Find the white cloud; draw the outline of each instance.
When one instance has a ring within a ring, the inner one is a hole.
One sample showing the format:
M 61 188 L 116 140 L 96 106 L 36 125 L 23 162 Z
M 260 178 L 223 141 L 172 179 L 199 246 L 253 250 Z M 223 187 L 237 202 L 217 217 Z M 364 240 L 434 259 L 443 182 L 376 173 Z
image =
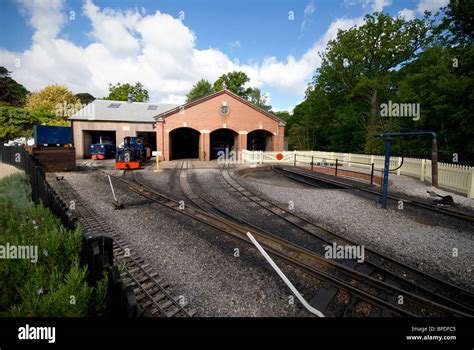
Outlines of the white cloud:
M 420 0 L 417 6 L 417 9 L 418 13 L 422 14 L 426 11 L 436 12 L 437 11 L 442 7 L 448 6 L 449 0 Z
M 301 28 L 302 32 L 305 28 L 306 24 L 307 23 L 311 22 L 311 17 L 315 11 L 315 9 L 314 0 L 311 0 L 306 6 L 304 10 L 303 21 L 302 19 Z
M 344 2 L 346 6 L 349 6 L 362 5 L 363 9 L 369 9 L 373 12 L 377 11 L 378 12 L 382 12 L 384 8 L 389 6 L 392 4 L 392 0 L 345 0 Z
M 33 41 L 41 41 L 56 36 L 60 31 L 65 22 L 66 17 L 61 11 L 63 8 L 63 0 L 18 0 L 21 12 L 25 15 L 30 17 L 29 23 L 35 30 Z
M 415 19 L 416 15 L 416 11 L 405 8 L 403 10 L 399 11 L 398 16 L 408 21 L 411 20 Z
M 237 40 L 233 42 L 229 42 L 228 45 L 231 50 L 235 50 L 240 48 L 241 46 L 240 42 L 241 41 Z
M 384 8 L 390 6 L 391 4 L 391 0 L 374 0 L 372 4 L 372 10 L 378 12 L 384 11 L 383 10 Z
M 13 77 L 32 91 L 37 90 L 54 83 L 65 84 L 75 92 L 89 92 L 98 98 L 107 95 L 108 84 L 142 82 L 150 92 L 152 100 L 160 102 L 184 103 L 185 95 L 197 80 L 204 78 L 212 82 L 222 74 L 235 70 L 243 70 L 251 79 L 250 85 L 268 90 L 273 88 L 283 92 L 302 96 L 310 79 L 321 62 L 318 52 L 324 50 L 328 41 L 336 36 L 338 29 L 346 29 L 364 22 L 362 18 L 340 18 L 331 23 L 325 34 L 305 53 L 300 57 L 290 55 L 283 60 L 270 56 L 259 61 L 246 64 L 235 63 L 223 52 L 214 48 L 196 49 L 196 36 L 183 22 L 167 14 L 157 12 L 148 14 L 142 10 L 117 11 L 98 7 L 90 0 L 84 2 L 83 13 L 90 21 L 92 28 L 90 34 L 94 42 L 84 48 L 59 37 L 61 29 L 66 24 L 63 13 L 63 4 L 57 0 L 47 2 L 21 0 L 22 9 L 29 15 L 29 21 L 35 29 L 32 46 L 23 52 L 10 52 L 0 48 L 0 64 L 13 71 Z M 15 67 L 15 59 L 21 59 L 21 67 Z M 49 17 L 48 22 L 41 19 L 45 14 Z

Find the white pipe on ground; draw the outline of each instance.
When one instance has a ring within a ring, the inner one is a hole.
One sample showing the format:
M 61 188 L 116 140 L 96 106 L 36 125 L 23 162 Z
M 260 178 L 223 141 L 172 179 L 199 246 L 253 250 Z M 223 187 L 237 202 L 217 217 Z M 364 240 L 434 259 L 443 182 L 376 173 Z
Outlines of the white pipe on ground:
M 115 194 L 114 189 L 112 184 L 110 175 L 108 175 L 109 182 L 111 187 L 112 192 L 115 202 L 118 202 Z
M 278 274 L 287 285 L 293 293 L 299 300 L 308 311 L 314 314 L 319 317 L 325 317 L 323 313 L 311 306 L 303 297 L 275 263 L 273 260 L 266 252 L 263 248 L 253 236 L 250 232 L 247 232 L 247 235 L 251 241 L 265 258 L 268 262 Z

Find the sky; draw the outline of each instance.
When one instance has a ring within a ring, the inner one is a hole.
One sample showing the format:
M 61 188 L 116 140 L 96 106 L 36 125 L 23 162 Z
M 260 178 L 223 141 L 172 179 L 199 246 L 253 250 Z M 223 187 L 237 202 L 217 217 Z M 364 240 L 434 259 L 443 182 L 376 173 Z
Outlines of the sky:
M 425 10 L 434 12 L 447 4 L 447 0 L 208 0 L 0 0 L 0 65 L 12 71 L 12 77 L 32 92 L 52 84 L 64 84 L 75 93 L 88 92 L 98 98 L 107 96 L 109 84 L 142 82 L 150 94 L 150 101 L 161 103 L 184 103 L 186 94 L 199 79 L 203 78 L 213 82 L 221 75 L 231 71 L 244 71 L 250 78 L 249 86 L 258 87 L 267 97 L 274 110 L 291 110 L 304 99 L 304 91 L 321 62 L 319 52 L 324 52 L 328 40 L 335 38 L 338 31 L 362 24 L 364 15 L 377 11 L 383 11 L 393 16 L 401 16 L 407 19 L 420 18 Z

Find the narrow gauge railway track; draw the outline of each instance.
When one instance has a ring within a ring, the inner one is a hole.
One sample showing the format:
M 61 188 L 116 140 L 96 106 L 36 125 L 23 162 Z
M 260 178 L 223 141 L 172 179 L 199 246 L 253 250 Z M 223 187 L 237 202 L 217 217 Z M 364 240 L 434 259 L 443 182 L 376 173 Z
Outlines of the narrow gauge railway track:
M 219 224 L 216 228 L 248 243 L 245 232 L 251 232 L 270 254 L 314 276 L 327 284 L 322 294 L 327 299 L 326 306 L 332 303 L 341 289 L 354 296 L 349 305 L 343 312 L 344 316 L 350 315 L 356 307 L 354 307 L 362 302 L 370 305 L 371 312 L 367 314 L 374 316 L 386 316 L 390 315 L 405 316 L 470 316 L 470 313 L 463 312 L 427 299 L 408 291 L 404 290 L 361 272 L 338 263 L 321 257 L 306 249 L 258 228 L 217 207 L 208 199 L 201 196 L 193 191 L 187 180 L 187 171 L 183 169 L 180 174 L 180 184 L 189 201 L 195 204 L 199 209 L 190 209 L 202 217 L 206 213 L 206 222 L 210 217 L 211 221 L 226 224 L 222 229 Z M 404 300 L 403 305 L 397 304 L 401 295 Z M 185 169 L 185 161 L 181 166 Z
M 314 180 L 320 182 L 324 182 L 347 189 L 354 189 L 380 197 L 380 193 L 378 191 L 371 189 L 367 186 L 354 187 L 346 183 L 345 183 L 324 177 L 319 177 L 306 169 L 295 169 L 292 167 L 272 166 L 272 170 L 277 173 L 291 179 L 314 187 L 319 187 L 310 180 Z M 397 201 L 402 201 L 405 203 L 415 207 L 421 208 L 448 216 L 448 217 L 455 218 L 470 222 L 474 222 L 474 216 L 466 213 L 463 213 L 434 205 L 429 204 L 412 199 L 405 198 L 389 194 L 387 198 Z
M 83 202 L 79 195 L 69 183 L 65 179 L 54 181 L 53 186 L 65 203 L 69 203 L 74 200 L 75 209 L 72 211 L 82 227 L 84 233 L 96 231 L 108 233 L 113 239 L 114 263 L 119 267 L 122 281 L 125 286 L 132 286 L 137 302 L 144 310 L 148 310 L 153 317 L 191 317 L 195 314 L 195 310 L 188 310 L 188 303 L 178 301 L 177 298 L 172 297 L 167 289 L 169 284 L 159 280 L 158 275 L 141 257 L 128 247 L 127 243 L 123 241 L 117 232 L 101 220 L 99 215 L 92 209 Z
M 365 248 L 365 260 L 363 264 L 352 261 L 343 261 L 349 263 L 348 267 L 359 269 L 370 275 L 388 277 L 385 281 L 396 286 L 408 288 L 415 293 L 424 295 L 436 301 L 474 316 L 474 293 L 465 289 L 409 266 L 390 257 Z M 251 201 L 302 231 L 317 239 L 324 245 L 332 245 L 333 241 L 340 245 L 357 245 L 357 243 L 350 240 L 313 222 L 305 217 L 271 202 L 252 190 L 245 188 L 232 178 L 228 169 L 223 169 L 222 175 L 231 189 L 239 195 Z

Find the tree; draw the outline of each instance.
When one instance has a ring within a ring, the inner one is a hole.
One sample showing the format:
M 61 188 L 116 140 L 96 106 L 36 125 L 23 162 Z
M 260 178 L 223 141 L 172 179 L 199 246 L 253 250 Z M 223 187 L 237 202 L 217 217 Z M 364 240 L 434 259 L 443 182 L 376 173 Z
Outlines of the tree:
M 68 118 L 81 108 L 81 102 L 65 85 L 50 85 L 37 92 L 32 93 L 27 99 L 25 109 L 30 112 L 39 111 L 43 113 L 51 113 L 55 115 L 57 119 L 56 123 L 60 125 L 67 124 L 68 122 Z
M 400 128 L 399 121 L 392 118 L 381 118 L 379 111 L 380 103 L 391 99 L 398 102 L 399 96 L 396 87 L 398 69 L 416 60 L 420 52 L 432 41 L 428 34 L 431 24 L 426 14 L 425 18 L 407 21 L 399 17 L 393 18 L 385 13 L 376 13 L 366 16 L 364 24 L 344 31 L 340 30 L 335 39 L 329 41 L 325 53 L 321 54 L 322 62 L 307 90 L 305 100 L 295 110 L 287 125 L 289 140 L 289 144 L 309 145 L 310 148 L 325 149 L 336 151 L 378 151 L 379 142 L 373 140 L 372 133 L 390 130 L 395 131 Z
M 214 82 L 213 87 L 214 91 L 219 91 L 225 88 L 226 89 L 238 95 L 247 100 L 250 92 L 251 92 L 251 88 L 245 88 L 244 85 L 250 81 L 247 75 L 243 72 L 238 72 L 234 71 L 221 76 Z
M 249 101 L 258 107 L 268 112 L 271 108 L 271 106 L 266 104 L 268 98 L 264 95 L 262 95 L 260 89 L 256 88 L 250 88 L 249 94 L 248 95 Z
M 89 93 L 78 93 L 74 96 L 76 97 L 80 100 L 81 104 L 85 105 L 90 103 L 95 100 L 95 97 Z
M 186 96 L 186 103 L 189 103 L 194 101 L 211 94 L 214 92 L 213 88 L 210 82 L 204 79 L 201 79 L 194 85 L 190 91 Z
M 327 93 L 345 93 L 364 100 L 369 108 L 364 119 L 367 124 L 374 124 L 381 121 L 378 108 L 380 104 L 388 95 L 392 76 L 395 69 L 416 59 L 418 51 L 428 43 L 430 39 L 427 34 L 430 28 L 426 18 L 407 21 L 399 17 L 394 18 L 387 14 L 377 12 L 372 15 L 366 15 L 364 24 L 346 31 L 339 31 L 336 38 L 329 41 L 326 53 L 322 54 L 322 63 L 314 81 L 314 85 L 322 85 Z
M 58 123 L 63 124 L 67 123 L 67 118 L 80 109 L 80 101 L 66 86 L 60 85 L 50 85 L 37 92 L 32 93 L 28 98 L 26 104 L 26 110 L 30 112 L 39 111 L 48 112 L 53 114 L 58 118 Z
M 287 111 L 271 111 L 269 112 L 281 119 L 285 121 L 288 121 L 291 117 L 290 113 Z
M 0 140 L 5 141 L 12 140 L 21 137 L 31 137 L 33 134 L 33 126 L 39 124 L 48 124 L 52 121 L 57 119 L 52 114 L 41 109 L 31 112 L 30 112 L 23 108 L 8 106 L 2 106 L 0 109 Z
M 29 92 L 24 86 L 18 83 L 10 77 L 10 72 L 4 67 L 0 67 L 0 101 L 8 105 L 17 106 L 24 106 L 27 96 Z
M 118 83 L 115 85 L 109 84 L 109 95 L 103 99 L 110 100 L 123 101 L 127 101 L 130 96 L 134 102 L 149 102 L 149 95 L 148 91 L 144 88 L 143 84 L 138 81 L 135 85 L 131 85 L 127 83 L 124 84 Z
M 445 10 L 445 16 L 440 24 L 434 31 L 437 35 L 434 45 L 424 50 L 416 61 L 400 70 L 398 88 L 401 99 L 412 101 L 421 101 L 422 114 L 419 122 L 422 129 L 436 132 L 438 136 L 438 145 L 441 158 L 451 161 L 453 153 L 458 154 L 459 161 L 468 164 L 474 160 L 474 124 L 472 120 L 474 113 L 474 48 L 472 44 L 472 16 L 474 9 L 472 2 L 452 1 Z M 410 145 L 410 148 L 421 148 L 416 145 Z

